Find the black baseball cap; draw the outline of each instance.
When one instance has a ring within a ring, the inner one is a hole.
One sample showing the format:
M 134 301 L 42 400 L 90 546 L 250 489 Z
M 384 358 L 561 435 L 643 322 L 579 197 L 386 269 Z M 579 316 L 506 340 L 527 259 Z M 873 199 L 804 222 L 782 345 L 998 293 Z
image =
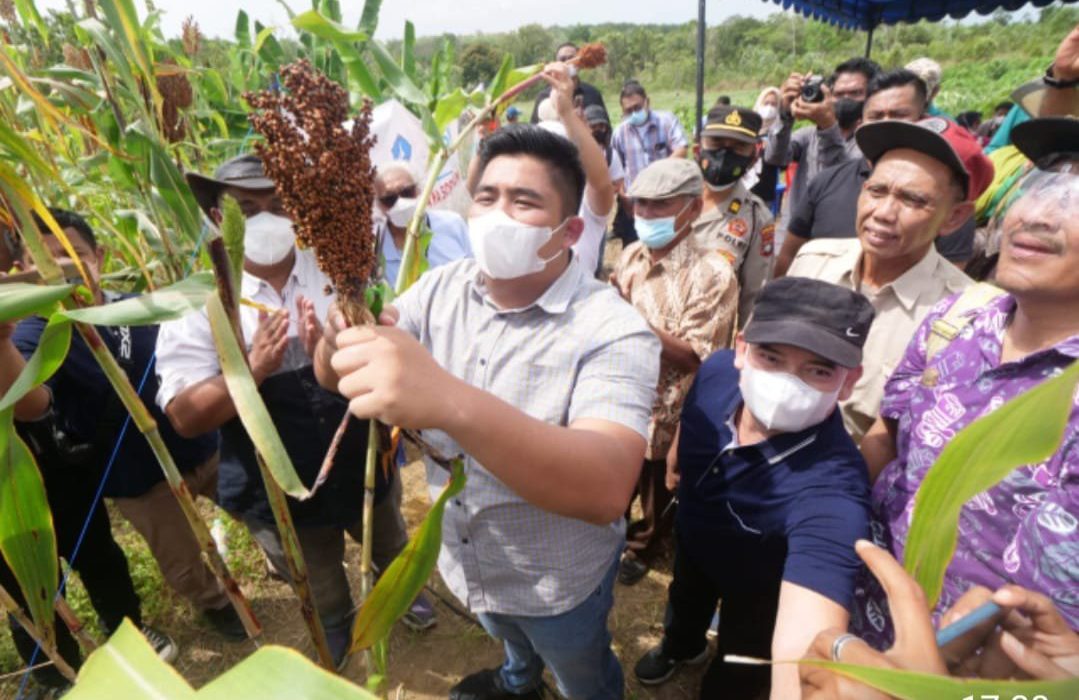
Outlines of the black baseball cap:
M 605 124 L 610 126 L 610 119 L 605 109 L 601 106 L 597 104 L 594 104 L 584 107 L 584 119 L 589 126 L 596 124 Z
M 226 187 L 234 187 L 250 190 L 262 190 L 275 188 L 274 182 L 265 175 L 261 159 L 256 154 L 246 154 L 227 161 L 218 168 L 212 178 L 192 171 L 185 174 L 185 178 L 200 208 L 209 216 L 211 208 L 216 208 L 220 192 Z
M 758 113 L 752 110 L 735 106 L 718 104 L 709 109 L 702 135 L 708 137 L 729 138 L 748 143 L 757 143 L 762 123 L 762 118 Z
M 784 277 L 769 283 L 761 290 L 750 318 L 744 329 L 744 339 L 751 344 L 782 344 L 795 346 L 814 353 L 843 367 L 858 367 L 862 361 L 862 352 L 875 312 L 870 302 L 862 295 L 849 289 L 815 279 L 795 277 Z
M 1079 118 L 1062 116 L 1060 117 L 1044 117 L 1029 120 L 1013 127 L 1011 134 L 1012 142 L 1020 152 L 1036 164 L 1046 156 L 1058 153 L 1079 153 Z

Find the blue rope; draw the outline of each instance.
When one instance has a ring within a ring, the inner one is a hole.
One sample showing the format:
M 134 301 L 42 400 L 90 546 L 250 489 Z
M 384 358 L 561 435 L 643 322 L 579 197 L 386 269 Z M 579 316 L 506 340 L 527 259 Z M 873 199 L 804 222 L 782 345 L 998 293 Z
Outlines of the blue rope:
M 128 412 L 113 448 L 81 531 L 70 556 L 66 557 L 68 562 L 68 568 L 63 577 L 54 599 L 54 605 L 62 596 L 71 573 L 75 566 L 75 560 L 83 542 L 93 516 L 101 500 L 104 488 L 128 429 L 133 419 Z M 41 651 L 40 643 L 37 643 L 27 668 L 24 672 L 15 700 L 22 700 L 30 678 L 30 669 L 34 666 Z M 193 267 L 209 228 L 204 224 L 198 241 L 184 272 L 185 278 Z M 140 396 L 145 385 L 156 362 L 156 348 L 140 380 L 137 391 Z

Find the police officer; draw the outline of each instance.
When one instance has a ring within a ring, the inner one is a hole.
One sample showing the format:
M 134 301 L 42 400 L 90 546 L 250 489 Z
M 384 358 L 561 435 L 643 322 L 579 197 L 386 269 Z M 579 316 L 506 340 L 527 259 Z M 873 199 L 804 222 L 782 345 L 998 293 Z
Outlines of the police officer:
M 738 328 L 743 326 L 762 287 L 770 277 L 774 251 L 774 228 L 773 218 L 766 205 L 746 189 L 741 179 L 757 159 L 761 116 L 752 110 L 718 104 L 709 111 L 703 132 L 698 160 L 705 182 L 702 213 L 693 226 L 694 235 L 701 246 L 718 252 L 728 260 L 736 272 L 740 290 L 738 310 Z
M 244 268 L 240 285 L 242 297 L 277 310 L 269 314 L 244 305 L 238 311 L 252 374 L 296 471 L 308 487 L 313 484 L 348 402 L 318 386 L 313 373 L 311 356 L 333 297 L 329 279 L 318 268 L 311 251 L 297 251 L 292 224 L 258 158 L 248 154 L 224 163 L 213 178 L 188 173 L 187 179 L 201 207 L 214 222 L 221 222 L 220 199 L 225 193 L 236 198 L 246 218 Z M 180 435 L 193 436 L 220 428 L 222 437 L 218 487 L 221 506 L 243 520 L 276 571 L 286 575 L 287 563 L 264 488 L 253 445 L 240 422 L 223 378 L 207 316 L 202 310 L 163 325 L 157 341 L 158 403 Z M 288 501 L 308 570 L 312 592 L 334 657 L 339 663 L 346 658 L 354 607 L 343 565 L 345 530 L 358 542 L 361 537 L 363 462 L 368 430 L 366 421 L 352 420 L 345 432 L 332 473 L 313 498 L 302 502 Z M 385 566 L 408 541 L 398 512 L 376 508 L 374 555 L 376 565 Z M 380 470 L 375 503 L 381 502 L 389 487 Z M 378 521 L 379 513 L 389 514 L 388 522 Z

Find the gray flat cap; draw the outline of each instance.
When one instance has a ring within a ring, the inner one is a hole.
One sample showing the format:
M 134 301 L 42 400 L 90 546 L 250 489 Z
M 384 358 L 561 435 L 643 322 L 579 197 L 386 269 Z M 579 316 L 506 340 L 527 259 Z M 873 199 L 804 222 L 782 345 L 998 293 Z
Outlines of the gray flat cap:
M 646 199 L 665 199 L 677 196 L 699 196 L 703 190 L 703 178 L 698 164 L 690 160 L 679 158 L 665 158 L 649 164 L 635 179 L 628 193 L 630 197 Z

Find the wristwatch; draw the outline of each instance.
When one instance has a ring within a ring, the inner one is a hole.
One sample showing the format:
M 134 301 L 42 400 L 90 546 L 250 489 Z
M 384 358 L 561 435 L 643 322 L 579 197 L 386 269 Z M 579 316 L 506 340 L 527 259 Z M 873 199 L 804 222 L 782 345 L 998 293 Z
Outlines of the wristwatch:
M 1074 87 L 1079 85 L 1079 78 L 1075 78 L 1068 80 L 1057 79 L 1053 74 L 1053 64 L 1049 65 L 1043 78 L 1043 82 L 1049 87 L 1059 89 L 1065 89 Z

